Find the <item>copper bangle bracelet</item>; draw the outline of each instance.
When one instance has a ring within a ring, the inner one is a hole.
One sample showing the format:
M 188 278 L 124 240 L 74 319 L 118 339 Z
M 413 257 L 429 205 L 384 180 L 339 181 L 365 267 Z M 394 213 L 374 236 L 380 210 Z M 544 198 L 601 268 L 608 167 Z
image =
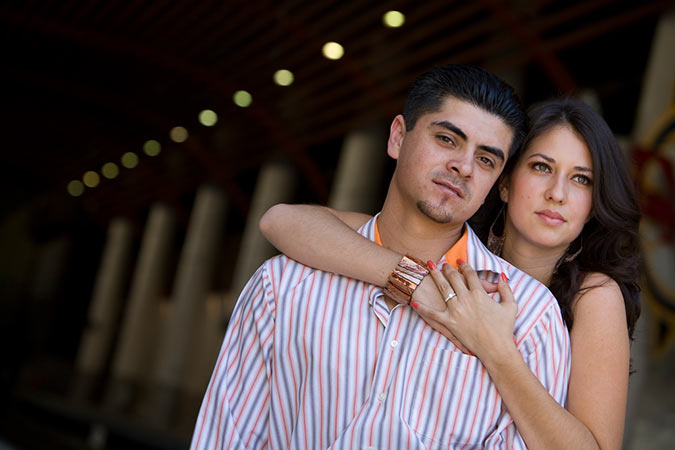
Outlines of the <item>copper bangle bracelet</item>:
M 430 273 L 425 263 L 412 255 L 406 254 L 396 266 L 390 275 L 384 289 L 384 295 L 400 304 L 409 304 L 409 303 L 414 292 L 424 277 Z

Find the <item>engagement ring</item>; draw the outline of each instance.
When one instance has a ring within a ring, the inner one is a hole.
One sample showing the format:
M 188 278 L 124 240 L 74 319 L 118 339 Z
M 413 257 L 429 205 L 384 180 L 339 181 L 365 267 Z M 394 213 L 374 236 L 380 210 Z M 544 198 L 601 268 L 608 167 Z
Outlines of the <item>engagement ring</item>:
M 455 292 L 453 292 L 450 294 L 445 298 L 444 299 L 445 303 L 446 303 L 457 295 Z

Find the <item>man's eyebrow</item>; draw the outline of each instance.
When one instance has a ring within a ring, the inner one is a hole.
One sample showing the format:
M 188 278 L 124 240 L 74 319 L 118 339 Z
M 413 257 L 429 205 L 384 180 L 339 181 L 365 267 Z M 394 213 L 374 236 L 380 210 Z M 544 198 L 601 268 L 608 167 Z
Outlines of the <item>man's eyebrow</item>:
M 556 161 L 555 159 L 549 156 L 545 155 L 541 153 L 535 153 L 530 156 L 530 158 L 536 156 L 540 157 L 550 163 L 555 163 Z M 587 167 L 581 166 L 575 166 L 574 169 L 579 171 L 586 172 L 591 172 L 592 174 L 592 169 Z
M 503 151 L 499 148 L 485 145 L 480 145 L 477 147 L 493 155 L 499 159 L 503 162 L 505 161 L 505 155 Z
M 446 129 L 454 133 L 459 136 L 462 140 L 466 141 L 467 137 L 465 133 L 457 126 L 451 122 L 447 121 L 436 121 L 431 123 L 431 126 L 438 126 Z M 505 155 L 503 151 L 499 148 L 485 145 L 480 145 L 477 147 L 490 153 L 501 160 L 502 162 L 505 161 Z
M 459 127 L 452 123 L 448 121 L 436 121 L 431 123 L 431 126 L 439 126 L 448 130 L 458 135 L 461 139 L 465 141 L 467 140 L 467 136 L 466 135 Z

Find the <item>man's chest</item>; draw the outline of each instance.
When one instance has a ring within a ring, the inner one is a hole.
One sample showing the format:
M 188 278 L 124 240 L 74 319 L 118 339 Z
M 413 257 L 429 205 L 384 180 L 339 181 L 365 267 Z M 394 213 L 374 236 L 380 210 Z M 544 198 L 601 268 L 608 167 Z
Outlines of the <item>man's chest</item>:
M 313 427 L 329 441 L 349 430 L 362 433 L 365 427 L 380 432 L 404 426 L 414 435 L 420 434 L 441 442 L 472 442 L 495 425 L 501 403 L 486 371 L 478 360 L 457 350 L 451 342 L 432 330 L 408 306 L 398 306 L 390 311 L 371 286 L 341 279 L 337 280 L 316 280 L 278 302 L 272 376 L 272 406 L 283 410 L 288 426 L 308 430 Z

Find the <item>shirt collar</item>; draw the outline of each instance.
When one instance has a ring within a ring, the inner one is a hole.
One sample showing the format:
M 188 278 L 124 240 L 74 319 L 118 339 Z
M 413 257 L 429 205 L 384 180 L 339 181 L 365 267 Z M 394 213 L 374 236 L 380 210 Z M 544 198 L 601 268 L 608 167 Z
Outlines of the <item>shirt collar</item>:
M 512 265 L 506 261 L 490 252 L 481 241 L 469 225 L 465 223 L 463 233 L 459 240 L 450 248 L 445 253 L 439 264 L 447 263 L 456 268 L 456 260 L 460 258 L 466 261 L 480 274 L 486 275 L 488 279 L 494 277 L 488 274 L 491 272 L 497 275 L 504 272 L 510 279 L 510 272 L 514 269 Z M 380 213 L 378 213 L 359 230 L 363 236 L 381 245 L 382 245 L 377 224 Z

